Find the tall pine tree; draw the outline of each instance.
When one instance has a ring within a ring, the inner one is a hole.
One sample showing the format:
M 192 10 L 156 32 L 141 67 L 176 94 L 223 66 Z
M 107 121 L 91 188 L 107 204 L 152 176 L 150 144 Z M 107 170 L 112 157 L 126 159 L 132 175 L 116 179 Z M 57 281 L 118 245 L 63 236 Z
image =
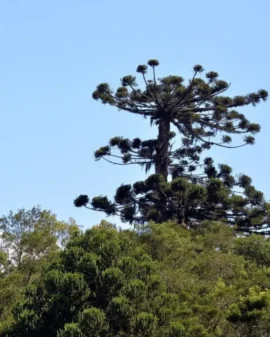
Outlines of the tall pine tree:
M 201 159 L 201 153 L 215 146 L 227 148 L 238 148 L 255 143 L 254 135 L 260 131 L 260 126 L 247 120 L 244 114 L 235 110 L 250 105 L 254 106 L 267 99 L 268 93 L 264 89 L 246 95 L 231 97 L 224 94 L 230 86 L 213 71 L 207 72 L 203 79 L 201 75 L 204 71 L 202 65 L 195 65 L 192 78 L 186 82 L 179 76 L 169 76 L 162 78 L 156 77 L 156 68 L 160 63 L 156 60 L 149 60 L 147 65 L 138 65 L 137 71 L 142 77 L 145 85 L 144 89 L 139 89 L 134 76 L 129 75 L 122 78 L 120 87 L 114 92 L 107 83 L 99 84 L 93 94 L 94 99 L 128 112 L 149 118 L 151 125 L 157 126 L 158 134 L 155 139 L 142 140 L 138 138 L 128 139 L 118 136 L 110 139 L 109 144 L 98 149 L 95 153 L 96 160 L 103 159 L 118 165 L 127 165 L 136 164 L 145 167 L 146 173 L 153 167 L 155 172 L 144 181 L 137 182 L 132 185 L 123 185 L 118 188 L 112 202 L 106 197 L 95 197 L 90 201 L 87 195 L 80 195 L 73 203 L 78 207 L 84 206 L 97 211 L 103 211 L 108 215 L 120 215 L 123 221 L 132 223 L 139 219 L 144 221 L 153 220 L 159 222 L 175 219 L 183 225 L 196 226 L 206 219 L 212 220 L 219 219 L 246 229 L 255 226 L 259 227 L 268 222 L 268 205 L 265 201 L 262 193 L 255 189 L 250 178 L 242 174 L 236 178 L 232 174 L 232 169 L 225 163 L 216 168 L 211 157 Z M 243 135 L 241 143 L 234 145 L 232 135 Z M 149 67 L 152 71 L 151 79 L 146 78 Z M 172 144 L 176 138 L 179 146 Z

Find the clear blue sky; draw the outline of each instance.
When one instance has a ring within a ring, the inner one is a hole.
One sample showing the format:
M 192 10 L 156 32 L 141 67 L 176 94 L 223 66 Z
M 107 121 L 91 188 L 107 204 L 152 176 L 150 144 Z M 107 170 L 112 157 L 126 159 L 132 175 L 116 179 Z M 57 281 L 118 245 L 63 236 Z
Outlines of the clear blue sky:
M 149 124 L 145 120 L 97 103 L 91 99 L 91 94 L 97 84 L 107 81 L 116 87 L 121 76 L 134 73 L 138 64 L 146 62 L 150 58 L 160 59 L 159 75 L 177 74 L 187 78 L 191 75 L 193 64 L 200 63 L 208 70 L 217 70 L 222 78 L 232 83 L 231 94 L 243 94 L 262 88 L 270 90 L 270 47 L 269 43 L 270 19 L 270 0 L 239 0 L 235 1 L 199 0 L 182 1 L 178 0 L 155 1 L 151 0 L 138 1 L 108 0 L 0 0 L 0 114 L 1 118 L 0 151 L 1 160 L 0 175 L 0 215 L 24 207 L 28 209 L 37 204 L 56 213 L 60 219 L 76 218 L 78 224 L 88 227 L 99 222 L 104 215 L 73 207 L 73 199 L 81 193 L 93 196 L 101 194 L 111 195 L 120 184 L 132 182 L 145 176 L 141 169 L 121 168 L 102 162 L 94 162 L 93 151 L 106 143 L 109 138 L 116 135 L 149 137 Z M 214 151 L 217 162 L 229 162 L 237 173 L 244 172 L 252 177 L 256 187 L 264 191 L 266 198 L 270 200 L 269 166 L 270 102 L 244 110 L 253 121 L 262 124 L 262 129 L 254 146 L 238 150 Z

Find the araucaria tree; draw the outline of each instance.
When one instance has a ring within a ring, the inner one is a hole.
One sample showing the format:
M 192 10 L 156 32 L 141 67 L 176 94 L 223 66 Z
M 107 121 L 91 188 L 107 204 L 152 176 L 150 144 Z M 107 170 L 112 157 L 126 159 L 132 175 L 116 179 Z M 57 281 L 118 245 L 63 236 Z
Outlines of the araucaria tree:
M 139 165 L 145 167 L 146 173 L 153 167 L 155 172 L 144 181 L 137 182 L 132 185 L 122 185 L 117 189 L 113 202 L 102 196 L 95 197 L 90 201 L 87 195 L 80 195 L 73 203 L 78 207 L 84 206 L 97 211 L 103 211 L 108 215 L 120 215 L 123 221 L 132 223 L 137 220 L 162 222 L 173 219 L 184 225 L 196 226 L 204 220 L 224 220 L 228 223 L 246 229 L 256 226 L 261 226 L 268 222 L 268 205 L 265 201 L 262 193 L 255 189 L 250 178 L 242 174 L 237 177 L 232 176 L 232 170 L 226 163 L 215 167 L 211 157 L 201 158 L 201 154 L 215 146 L 231 149 L 254 144 L 254 135 L 260 131 L 260 125 L 251 122 L 241 113 L 236 110 L 249 105 L 254 106 L 267 99 L 268 93 L 264 90 L 241 96 L 229 97 L 224 94 L 230 85 L 219 78 L 217 73 L 213 71 L 208 72 L 202 77 L 204 70 L 201 65 L 195 65 L 193 77 L 187 83 L 181 76 L 169 76 L 162 78 L 156 77 L 156 68 L 160 63 L 156 60 L 149 60 L 147 65 L 139 65 L 136 71 L 142 75 L 145 85 L 143 89 L 138 88 L 135 77 L 130 75 L 122 78 L 120 87 L 114 92 L 107 83 L 99 84 L 93 94 L 94 99 L 115 107 L 121 110 L 149 118 L 151 125 L 158 127 L 158 136 L 154 139 L 142 140 L 138 138 L 128 139 L 118 136 L 110 139 L 109 144 L 95 151 L 95 158 L 121 165 Z M 242 141 L 238 144 L 233 143 L 232 135 L 242 135 Z M 149 69 L 151 69 L 151 80 L 146 76 Z

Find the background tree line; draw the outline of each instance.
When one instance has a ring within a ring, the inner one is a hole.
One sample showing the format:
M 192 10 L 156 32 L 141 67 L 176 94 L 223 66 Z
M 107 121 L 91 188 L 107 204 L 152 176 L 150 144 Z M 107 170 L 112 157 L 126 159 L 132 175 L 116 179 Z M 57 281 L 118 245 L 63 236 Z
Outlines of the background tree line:
M 71 224 L 67 225 L 72 234 L 65 248 L 48 246 L 45 253 L 35 257 L 35 269 L 30 255 L 25 257 L 24 268 L 16 264 L 1 273 L 0 336 L 42 336 L 46 337 L 95 336 L 183 336 L 187 337 L 238 336 L 270 336 L 270 285 L 269 280 L 270 242 L 268 238 L 254 234 L 248 237 L 236 237 L 232 229 L 222 223 L 214 222 L 204 222 L 199 229 L 187 230 L 175 222 L 167 222 L 160 224 L 150 222 L 139 235 L 135 230 L 120 230 L 105 221 L 83 232 Z M 24 246 L 26 251 L 31 251 L 31 240 Z M 3 259 L 2 269 L 8 263 Z M 57 237 L 54 233 L 51 237 L 56 241 Z

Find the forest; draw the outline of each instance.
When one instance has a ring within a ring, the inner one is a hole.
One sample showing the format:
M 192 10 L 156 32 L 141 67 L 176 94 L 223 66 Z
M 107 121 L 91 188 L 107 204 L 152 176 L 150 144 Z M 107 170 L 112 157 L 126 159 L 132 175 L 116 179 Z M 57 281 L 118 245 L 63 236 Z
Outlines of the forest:
M 95 161 L 104 160 L 113 165 L 142 167 L 146 175 L 146 180 L 123 182 L 116 190 L 112 198 L 106 196 L 105 180 L 99 196 L 78 195 L 74 201 L 74 206 L 104 213 L 104 221 L 87 229 L 78 226 L 76 220 L 62 221 L 50 210 L 45 210 L 38 206 L 9 213 L 0 219 L 1 239 L 0 261 L 1 265 L 0 284 L 0 336 L 13 337 L 213 337 L 270 337 L 270 241 L 269 237 L 270 205 L 263 193 L 254 186 L 251 178 L 243 172 L 236 172 L 226 163 L 215 163 L 212 148 L 222 148 L 241 152 L 241 147 L 256 146 L 255 137 L 260 131 L 260 125 L 248 119 L 243 111 L 247 106 L 256 107 L 267 100 L 268 94 L 264 88 L 244 95 L 226 96 L 231 84 L 219 77 L 217 71 L 206 71 L 200 64 L 194 65 L 190 80 L 174 74 L 159 78 L 159 61 L 151 58 L 147 63 L 138 65 L 135 75 L 122 76 L 119 88 L 114 89 L 107 83 L 98 84 L 92 95 L 93 99 L 106 105 L 116 113 L 130 113 L 144 119 L 158 134 L 152 139 L 128 138 L 117 135 L 94 152 Z M 119 223 L 129 224 L 129 229 L 123 229 Z M 109 217 L 120 220 L 116 225 Z

